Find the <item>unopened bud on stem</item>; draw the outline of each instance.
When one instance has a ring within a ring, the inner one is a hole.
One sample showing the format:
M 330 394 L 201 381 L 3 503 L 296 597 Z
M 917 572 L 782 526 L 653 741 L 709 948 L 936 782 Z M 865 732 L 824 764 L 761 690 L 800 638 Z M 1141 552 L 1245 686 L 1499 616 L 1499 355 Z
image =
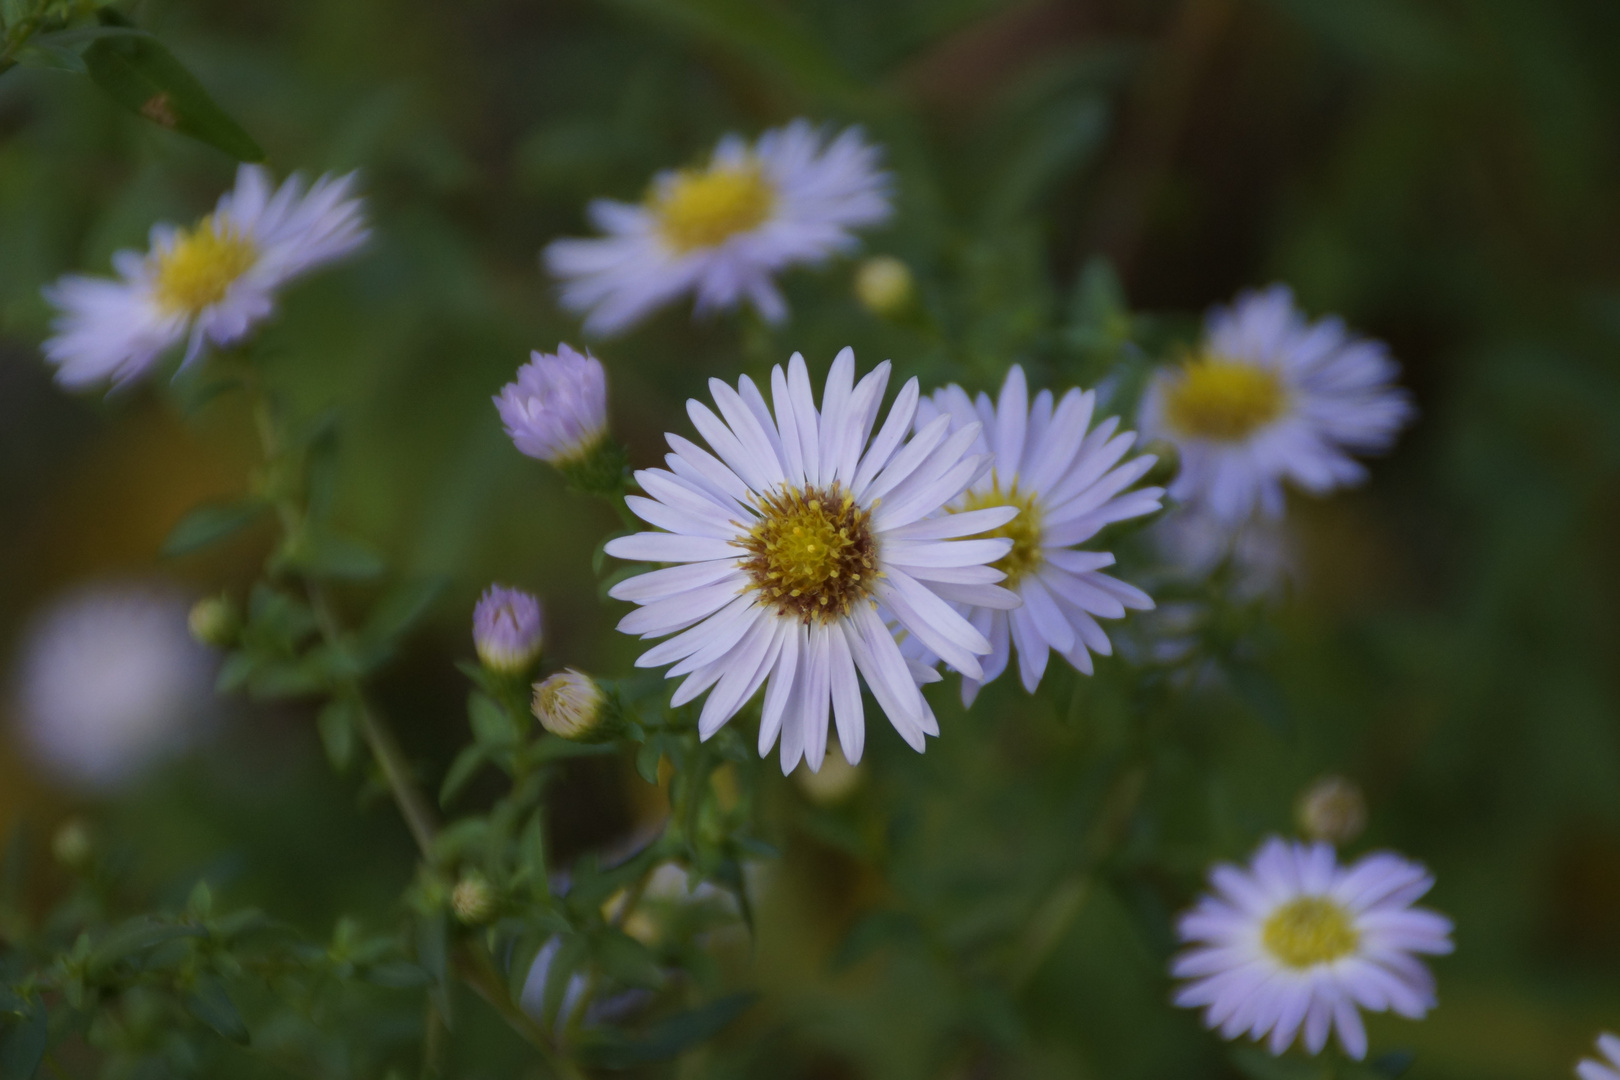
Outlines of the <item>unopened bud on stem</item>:
M 451 896 L 451 908 L 458 921 L 466 925 L 475 926 L 489 922 L 496 912 L 496 898 L 493 886 L 481 875 L 473 873 L 462 878 L 453 889 Z
M 1301 830 L 1308 838 L 1340 845 L 1348 843 L 1359 837 L 1366 825 L 1367 813 L 1364 797 L 1359 787 L 1349 780 L 1339 776 L 1325 776 L 1316 781 L 1302 793 L 1296 805 L 1296 821 Z
M 192 637 L 202 644 L 218 648 L 226 648 L 234 645 L 241 631 L 242 621 L 240 612 L 235 603 L 226 595 L 202 598 L 194 604 L 188 616 L 188 625 Z
M 905 313 L 915 298 L 915 287 L 912 273 L 906 264 L 893 256 L 881 255 L 865 259 L 856 270 L 854 284 L 855 295 L 864 308 L 877 315 L 892 318 Z
M 590 677 L 574 669 L 566 669 L 534 685 L 532 711 L 546 730 L 561 737 L 577 741 L 604 741 L 612 736 L 605 693 Z
M 502 674 L 514 675 L 524 673 L 539 657 L 542 650 L 542 622 L 539 602 L 532 594 L 494 584 L 485 593 L 475 609 L 473 630 L 475 645 L 480 660 L 489 670 Z

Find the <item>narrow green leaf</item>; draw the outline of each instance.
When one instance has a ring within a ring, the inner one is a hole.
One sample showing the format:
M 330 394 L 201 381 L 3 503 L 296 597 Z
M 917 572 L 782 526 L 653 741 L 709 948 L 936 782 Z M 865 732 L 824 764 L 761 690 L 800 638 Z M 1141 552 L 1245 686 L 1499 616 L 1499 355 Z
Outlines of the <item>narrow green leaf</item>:
M 316 577 L 344 580 L 368 580 L 381 574 L 386 567 L 383 557 L 375 549 L 360 541 L 323 530 L 310 532 L 294 540 L 280 555 L 286 566 Z
M 648 784 L 654 785 L 658 784 L 658 769 L 661 758 L 661 747 L 657 741 L 649 741 L 641 746 L 636 753 L 635 766 L 638 773 Z
M 408 989 L 428 985 L 432 980 L 428 972 L 418 964 L 401 961 L 375 965 L 364 972 L 364 979 L 376 985 L 396 989 Z
M 435 576 L 401 582 L 387 591 L 370 614 L 361 632 L 361 637 L 369 643 L 381 645 L 391 643 L 406 632 L 423 616 L 442 593 L 449 580 L 444 576 Z
M 477 772 L 487 761 L 485 748 L 481 744 L 475 743 L 463 749 L 454 760 L 444 779 L 439 796 L 441 806 L 446 806 L 454 799 Z
M 175 526 L 162 546 L 161 553 L 166 557 L 174 557 L 190 553 L 213 544 L 249 525 L 268 509 L 268 504 L 258 499 L 248 499 L 234 502 L 207 504 L 192 510 Z
M 87 958 L 86 970 L 94 977 L 137 953 L 178 938 L 207 936 L 203 927 L 163 922 L 148 916 L 137 916 L 112 929 L 97 942 Z
M 435 914 L 425 916 L 418 920 L 416 939 L 418 963 L 433 983 L 432 998 L 449 1025 L 450 1005 L 448 990 L 448 957 L 449 951 L 447 918 L 443 911 Z
M 19 1022 L 9 1028 L 0 1040 L 0 1080 L 28 1080 L 35 1076 L 44 1057 L 49 1042 L 48 1015 L 44 1003 L 37 999 L 29 1001 L 27 1009 Z
M 338 772 L 344 772 L 353 761 L 358 721 L 356 705 L 351 699 L 335 698 L 322 708 L 317 717 L 317 727 L 330 762 Z
M 491 697 L 476 691 L 469 695 L 468 712 L 471 729 L 479 743 L 489 749 L 505 748 L 514 745 L 518 739 L 518 730 L 509 714 Z
M 750 993 L 737 993 L 722 998 L 696 1009 L 681 1013 L 648 1026 L 639 1038 L 615 1039 L 581 1048 L 581 1053 L 590 1065 L 605 1068 L 626 1068 L 670 1059 L 718 1034 L 752 1005 L 759 995 Z
M 620 930 L 610 927 L 594 935 L 592 943 L 593 958 L 610 977 L 627 986 L 655 989 L 663 985 L 665 976 L 651 950 L 644 944 Z
M 198 978 L 193 988 L 184 998 L 185 1007 L 192 1016 L 226 1039 L 245 1046 L 251 1039 L 247 1027 L 224 985 L 216 976 L 205 974 Z
M 84 52 L 83 59 L 91 78 L 116 102 L 146 119 L 217 148 L 240 161 L 255 162 L 264 160 L 265 154 L 252 138 L 214 102 L 205 89 L 161 43 L 149 36 L 119 35 L 97 38 Z

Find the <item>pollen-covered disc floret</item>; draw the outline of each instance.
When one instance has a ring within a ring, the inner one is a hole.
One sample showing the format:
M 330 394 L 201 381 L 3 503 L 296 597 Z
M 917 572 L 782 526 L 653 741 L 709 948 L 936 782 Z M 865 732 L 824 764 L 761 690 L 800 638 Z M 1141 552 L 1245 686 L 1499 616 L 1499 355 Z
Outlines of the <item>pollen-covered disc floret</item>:
M 1111 654 L 1111 646 L 1097 619 L 1122 617 L 1128 609 L 1150 609 L 1153 601 L 1140 590 L 1100 571 L 1115 561 L 1110 553 L 1076 549 L 1105 526 L 1157 511 L 1163 491 L 1156 487 L 1129 490 L 1155 462 L 1154 456 L 1125 457 L 1136 440 L 1133 432 L 1117 434 L 1117 417 L 1091 427 L 1096 394 L 1072 389 L 1056 402 L 1050 391 L 1042 391 L 1031 401 L 1022 367 L 1010 368 L 996 403 L 982 393 L 974 401 L 956 384 L 938 391 L 919 408 L 919 425 L 935 416 L 947 416 L 956 430 L 983 425 L 975 448 L 990 454 L 995 465 L 946 509 L 953 514 L 977 513 L 999 508 L 1015 515 L 984 535 L 1009 541 L 1009 552 L 993 565 L 1007 575 L 1003 584 L 1023 602 L 1012 611 L 984 603 L 955 582 L 941 582 L 940 591 L 993 645 L 979 678 L 964 673 L 963 699 L 970 704 L 982 684 L 1001 675 L 1016 644 L 1023 686 L 1034 692 L 1054 648 L 1083 673 L 1093 671 L 1091 653 Z M 927 664 L 937 660 L 918 642 L 907 642 L 908 654 Z
M 1620 1080 L 1620 1038 L 1611 1033 L 1601 1033 L 1597 1040 L 1597 1047 L 1601 1060 L 1583 1059 L 1577 1064 L 1575 1071 L 1580 1080 Z
M 557 240 L 546 248 L 542 261 L 561 284 L 563 305 L 586 316 L 586 329 L 603 336 L 621 332 L 657 309 L 688 293 L 694 296 L 696 313 L 734 308 L 749 302 L 767 321 L 780 321 L 788 310 L 773 277 L 788 266 L 817 263 L 858 246 L 854 230 L 886 221 L 890 213 L 888 176 L 879 167 L 879 152 L 854 128 L 831 137 L 802 119 L 783 127 L 767 132 L 752 144 L 734 135 L 721 139 L 706 167 L 660 172 L 641 204 L 598 199 L 589 209 L 590 220 L 607 235 L 598 238 Z
M 1450 919 L 1412 904 L 1433 885 L 1433 878 L 1420 866 L 1391 853 L 1375 853 L 1341 869 L 1330 845 L 1267 840 L 1247 870 L 1221 863 L 1210 873 L 1214 891 L 1178 920 L 1180 937 L 1192 946 L 1173 961 L 1172 975 L 1188 980 L 1175 994 L 1177 1005 L 1204 1008 L 1206 1024 L 1230 1040 L 1246 1033 L 1254 1040 L 1266 1039 L 1271 1053 L 1280 1055 L 1300 1034 L 1309 1053 L 1320 1053 L 1333 1029 L 1344 1052 L 1359 1060 L 1367 1053 L 1367 1039 L 1359 1010 L 1390 1011 L 1411 1019 L 1421 1018 L 1435 1003 L 1435 982 L 1417 956 L 1452 951 Z
M 1140 424 L 1145 436 L 1171 441 L 1181 454 L 1181 468 L 1168 493 L 1223 529 L 1239 526 L 1257 510 L 1273 518 L 1283 513 L 1285 480 L 1315 495 L 1362 481 L 1366 470 L 1351 455 L 1385 451 L 1413 414 L 1407 395 L 1393 384 L 1399 369 L 1381 343 L 1353 336 L 1336 317 L 1310 322 L 1295 308 L 1290 291 L 1281 285 L 1240 296 L 1232 306 L 1211 312 L 1202 343 L 1188 359 L 1154 378 L 1143 401 Z
M 876 547 L 870 525 L 871 511 L 856 504 L 854 496 L 835 483 L 827 489 L 786 487 L 754 498 L 753 505 L 759 517 L 741 544 L 752 555 L 745 563 L 752 586 L 775 611 L 808 622 L 848 617 L 854 604 L 871 597 L 876 580 Z
M 265 168 L 242 165 L 234 189 L 222 196 L 215 210 L 189 229 L 161 223 L 152 229 L 149 252 L 121 251 L 113 257 L 118 279 L 68 275 L 45 290 L 46 299 L 59 310 L 54 336 L 45 343 L 46 358 L 57 367 L 57 381 L 72 389 L 108 382 L 119 386 L 140 379 L 169 349 L 186 342 L 185 364 L 197 358 L 207 343 L 224 346 L 238 342 L 273 313 L 276 290 L 291 279 L 354 251 L 367 239 L 361 200 L 351 197 L 355 176 L 323 177 L 307 190 L 297 175 L 275 188 Z
M 1004 525 L 1015 513 L 1006 506 L 946 516 L 939 512 L 977 478 L 989 462 L 972 451 L 977 425 L 955 432 L 942 416 L 907 438 L 920 401 L 916 379 L 904 385 L 882 425 L 873 436 L 889 374 L 887 362 L 856 383 L 853 352 L 845 348 L 832 365 L 818 411 L 802 356 L 772 371 L 770 404 L 747 376 L 734 387 L 710 380 L 719 414 L 692 400 L 687 412 L 713 453 L 672 434 L 668 467 L 635 474 L 646 495 L 626 498 L 634 514 L 663 530 L 614 539 L 605 550 L 616 558 L 673 565 L 621 581 L 610 595 L 640 605 L 618 628 L 647 638 L 674 635 L 641 656 L 638 667 L 673 665 L 668 676 L 687 676 L 672 698 L 677 707 L 709 691 L 698 721 L 701 737 L 709 737 L 763 687 L 759 750 L 763 756 L 779 741 L 784 773 L 804 759 L 814 771 L 825 760 L 830 712 L 844 756 L 858 763 L 865 739 L 861 679 L 898 732 L 918 751 L 939 728 L 918 686 L 939 676 L 905 659 L 887 623 L 891 620 L 953 666 L 976 677 L 990 644 L 942 595 L 946 585 L 977 603 L 1013 607 L 1018 600 L 996 585 L 1004 574 L 992 566 L 1013 546 L 1008 539 L 957 539 Z

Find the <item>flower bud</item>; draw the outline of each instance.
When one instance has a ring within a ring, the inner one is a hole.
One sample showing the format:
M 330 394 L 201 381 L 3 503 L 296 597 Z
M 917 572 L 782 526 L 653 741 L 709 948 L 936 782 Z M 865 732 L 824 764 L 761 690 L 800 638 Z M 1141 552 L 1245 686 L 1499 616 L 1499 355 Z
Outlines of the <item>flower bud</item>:
M 71 869 L 82 869 L 89 861 L 94 851 L 94 839 L 88 824 L 82 819 L 75 817 L 67 820 L 60 825 L 52 837 L 51 846 L 53 855 L 60 864 Z
M 590 677 L 574 669 L 567 669 L 535 684 L 532 711 L 546 730 L 561 737 L 577 741 L 602 741 L 612 737 L 607 722 L 606 695 Z
M 1349 780 L 1339 776 L 1325 776 L 1316 781 L 1302 793 L 1296 805 L 1296 821 L 1302 832 L 1311 839 L 1342 845 L 1359 837 L 1365 827 L 1367 814 L 1364 797 L 1359 787 Z
M 199 643 L 218 648 L 225 648 L 234 645 L 240 633 L 242 623 L 241 614 L 236 605 L 227 595 L 202 598 L 192 606 L 188 618 L 188 624 L 191 635 Z
M 473 633 L 476 650 L 481 662 L 490 670 L 502 674 L 516 675 L 525 672 L 540 655 L 542 648 L 542 622 L 539 602 L 532 594 L 493 584 L 484 594 L 474 611 Z
M 607 435 L 605 370 L 599 361 L 562 344 L 556 354 L 533 352 L 531 361 L 519 369 L 516 382 L 506 385 L 494 401 L 507 432 L 520 452 L 558 466 L 577 465 L 592 456 Z
M 915 298 L 915 287 L 912 273 L 906 264 L 893 256 L 882 255 L 864 259 L 855 272 L 854 289 L 857 299 L 869 312 L 884 317 L 895 317 L 905 312 Z
M 485 924 L 492 919 L 496 911 L 496 898 L 494 890 L 488 881 L 481 875 L 473 873 L 462 878 L 453 889 L 451 896 L 451 909 L 458 920 L 465 925 L 473 926 Z

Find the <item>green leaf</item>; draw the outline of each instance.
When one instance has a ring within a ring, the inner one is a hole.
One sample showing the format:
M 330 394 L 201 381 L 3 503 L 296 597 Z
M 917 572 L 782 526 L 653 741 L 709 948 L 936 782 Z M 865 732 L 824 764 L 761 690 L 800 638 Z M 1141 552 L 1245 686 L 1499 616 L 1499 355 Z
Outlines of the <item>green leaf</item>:
M 317 717 L 317 727 L 330 762 L 337 771 L 344 772 L 353 761 L 358 725 L 357 706 L 350 698 L 340 697 L 332 700 L 322 708 Z
M 185 995 L 184 1004 L 191 1015 L 223 1037 L 235 1043 L 246 1045 L 250 1040 L 248 1029 L 221 980 L 212 975 L 204 974 L 198 978 L 191 991 Z
M 759 995 L 751 993 L 737 993 L 722 998 L 696 1009 L 681 1013 L 648 1026 L 637 1039 L 608 1039 L 596 1044 L 581 1047 L 581 1055 L 589 1064 L 604 1068 L 626 1068 L 674 1058 L 686 1050 L 718 1034 L 752 1005 Z
M 116 103 L 154 123 L 209 144 L 242 162 L 264 161 L 264 153 L 251 137 L 213 101 L 205 89 L 161 43 L 149 36 L 116 35 L 96 39 L 82 55 L 90 76 Z
M 1325 1080 L 1332 1075 L 1327 1064 L 1317 1059 L 1307 1059 L 1293 1056 L 1275 1057 L 1254 1047 L 1235 1047 L 1230 1050 L 1231 1059 L 1238 1072 L 1250 1080 Z
M 571 977 L 587 959 L 589 951 L 589 941 L 579 934 L 563 937 L 561 945 L 552 956 L 550 964 L 547 969 L 541 1014 L 547 1018 L 555 1017 L 566 995 L 566 988 Z
M 198 938 L 207 936 L 207 930 L 198 926 L 162 922 L 150 916 L 137 916 L 112 929 L 97 942 L 86 960 L 86 970 L 93 977 L 97 977 L 108 969 L 133 955 L 178 938 Z
M 518 741 L 519 732 L 510 715 L 493 698 L 476 691 L 469 695 L 468 711 L 471 728 L 477 741 L 487 749 L 510 747 Z
M 20 66 L 64 71 L 81 76 L 89 73 L 81 55 L 73 49 L 35 39 L 17 53 L 15 59 Z
M 197 919 L 205 920 L 211 915 L 213 903 L 212 892 L 206 880 L 199 879 L 190 894 L 186 909 L 188 915 Z
M 433 986 L 431 993 L 433 999 L 447 1023 L 450 1015 L 450 1004 L 447 984 L 449 951 L 447 917 L 443 911 L 418 919 L 416 937 L 417 961 L 429 978 Z
M 641 942 L 617 929 L 610 927 L 593 936 L 592 949 L 594 958 L 611 978 L 628 986 L 655 989 L 663 985 L 665 976 L 651 950 Z
M 34 1077 L 45 1055 L 49 1038 L 47 1009 L 42 1001 L 35 999 L 28 1003 L 27 1010 L 18 1023 L 10 1027 L 0 1039 L 0 1080 L 27 1080 Z
M 475 743 L 463 749 L 453 761 L 443 781 L 439 797 L 441 806 L 446 806 L 454 799 L 477 772 L 487 762 L 486 751 L 482 744 Z
M 401 961 L 376 965 L 366 970 L 363 978 L 376 985 L 396 989 L 408 989 L 428 985 L 432 980 L 428 972 L 418 964 Z
M 234 502 L 207 504 L 192 510 L 175 526 L 162 546 L 161 554 L 166 557 L 175 557 L 193 552 L 213 544 L 251 524 L 268 509 L 268 504 L 258 499 L 248 499 Z
M 427 611 L 442 593 L 449 580 L 444 576 L 435 576 L 401 582 L 388 590 L 372 611 L 361 631 L 361 637 L 367 644 L 380 646 L 391 643 L 410 629 Z
M 315 577 L 359 581 L 375 578 L 385 570 L 386 564 L 380 553 L 363 542 L 324 530 L 313 530 L 293 539 L 280 555 L 286 566 Z
M 658 767 L 662 756 L 660 742 L 655 740 L 645 743 L 638 749 L 635 759 L 635 766 L 638 773 L 647 783 L 656 786 L 658 782 Z

